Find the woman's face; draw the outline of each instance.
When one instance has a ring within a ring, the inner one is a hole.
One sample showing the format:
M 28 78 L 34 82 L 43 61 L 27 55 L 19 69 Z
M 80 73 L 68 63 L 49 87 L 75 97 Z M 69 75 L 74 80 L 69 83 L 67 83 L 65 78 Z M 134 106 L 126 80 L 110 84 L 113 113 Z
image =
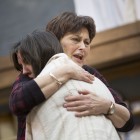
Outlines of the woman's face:
M 64 53 L 66 53 L 72 60 L 78 64 L 78 65 L 83 66 L 85 59 L 88 54 L 90 50 L 90 40 L 88 30 L 86 28 L 82 28 L 79 32 L 75 33 L 69 33 L 65 34 L 65 35 L 60 41 L 61 44 L 63 48 Z
M 17 53 L 18 63 L 22 66 L 23 74 L 24 74 L 31 78 L 34 78 L 35 77 L 32 66 L 29 64 L 24 63 L 24 62 L 20 53 L 20 52 Z

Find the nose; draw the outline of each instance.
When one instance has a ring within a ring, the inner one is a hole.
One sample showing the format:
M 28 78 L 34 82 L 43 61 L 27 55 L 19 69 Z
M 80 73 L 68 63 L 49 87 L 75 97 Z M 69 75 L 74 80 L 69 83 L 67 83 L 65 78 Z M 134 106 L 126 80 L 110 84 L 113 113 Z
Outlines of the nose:
M 85 43 L 82 41 L 80 44 L 80 45 L 79 49 L 82 50 L 84 50 L 86 47 Z

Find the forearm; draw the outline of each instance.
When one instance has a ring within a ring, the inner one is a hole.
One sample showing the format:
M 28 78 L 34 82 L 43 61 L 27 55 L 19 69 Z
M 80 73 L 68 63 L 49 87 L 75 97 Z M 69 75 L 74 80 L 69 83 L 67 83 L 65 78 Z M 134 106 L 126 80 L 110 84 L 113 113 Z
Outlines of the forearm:
M 57 81 L 52 77 L 51 77 L 49 73 L 44 74 L 46 75 L 40 76 L 34 79 L 34 80 L 37 84 L 41 90 L 45 97 L 47 99 L 55 93 L 61 86 L 62 85 L 59 85 Z M 69 73 L 65 72 L 64 72 L 60 69 L 61 70 L 53 71 L 52 70 L 53 75 L 56 75 L 54 76 L 58 79 L 57 80 L 61 81 L 62 84 L 63 82 L 63 84 L 67 82 L 70 78 L 70 77 Z
M 68 63 L 64 65 L 63 65 L 60 67 L 56 69 L 54 69 L 50 72 L 56 77 L 57 80 L 56 81 L 52 76 L 49 76 L 51 75 L 47 72 L 46 74 L 45 71 L 43 75 L 44 76 L 40 75 L 33 80 L 37 83 L 45 97 L 47 99 L 57 91 L 61 86 L 58 84 L 57 79 L 59 81 L 64 84 L 70 79 L 74 79 L 84 81 L 89 83 L 93 83 L 92 82 L 94 78 L 95 77 L 84 70 L 84 69 L 75 64 L 71 65 L 72 64 Z
M 129 110 L 125 107 L 121 105 L 115 103 L 115 111 L 113 115 L 107 115 L 107 119 L 108 118 L 112 121 L 113 125 L 117 128 L 122 128 L 126 123 L 129 119 L 130 118 L 130 114 Z
M 32 80 L 25 76 L 21 75 L 18 79 L 20 79 L 14 83 L 13 87 L 9 100 L 9 107 L 12 113 L 16 115 L 24 115 L 28 113 L 32 108 L 41 103 L 45 100 L 45 98 L 37 84 Z

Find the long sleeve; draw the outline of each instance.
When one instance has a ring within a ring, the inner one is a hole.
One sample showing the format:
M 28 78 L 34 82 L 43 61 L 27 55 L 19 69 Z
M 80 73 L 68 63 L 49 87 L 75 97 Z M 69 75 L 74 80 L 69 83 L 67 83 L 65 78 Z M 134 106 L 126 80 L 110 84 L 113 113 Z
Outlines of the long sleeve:
M 44 101 L 45 101 L 45 98 L 43 94 L 38 86 L 35 81 L 31 79 L 24 75 L 20 74 L 17 79 L 13 85 L 11 94 L 9 100 L 9 104 L 10 110 L 11 110 L 13 114 L 18 115 L 25 115 L 34 107 Z

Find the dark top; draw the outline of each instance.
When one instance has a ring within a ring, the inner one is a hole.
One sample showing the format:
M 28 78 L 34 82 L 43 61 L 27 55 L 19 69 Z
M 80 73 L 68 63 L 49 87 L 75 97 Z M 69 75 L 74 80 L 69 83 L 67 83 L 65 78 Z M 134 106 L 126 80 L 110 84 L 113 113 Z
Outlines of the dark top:
M 18 121 L 18 125 L 17 140 L 25 140 L 26 119 L 27 114 L 29 113 L 32 108 L 46 100 L 42 92 L 38 86 L 35 81 L 25 75 L 24 75 L 21 73 L 16 80 L 13 85 L 12 90 L 9 101 L 9 105 L 11 112 L 17 116 Z M 124 106 L 127 107 L 126 105 L 119 96 L 119 94 L 111 88 L 103 76 L 95 69 L 85 65 L 86 66 L 83 66 L 84 69 L 99 78 L 108 88 L 111 92 L 115 100 L 115 102 Z M 117 130 L 121 132 L 125 132 L 129 131 L 133 128 L 134 124 L 132 113 L 130 117 L 130 118 L 122 128 L 116 128 Z

